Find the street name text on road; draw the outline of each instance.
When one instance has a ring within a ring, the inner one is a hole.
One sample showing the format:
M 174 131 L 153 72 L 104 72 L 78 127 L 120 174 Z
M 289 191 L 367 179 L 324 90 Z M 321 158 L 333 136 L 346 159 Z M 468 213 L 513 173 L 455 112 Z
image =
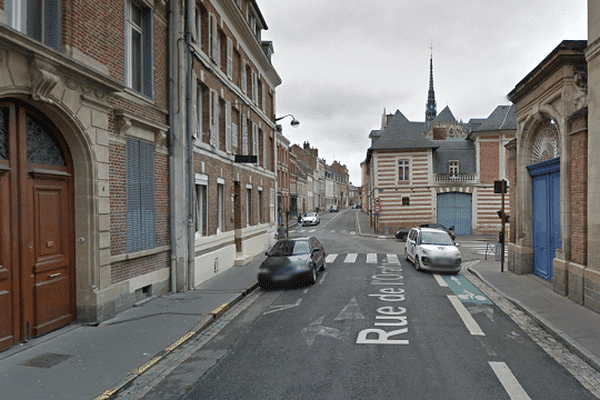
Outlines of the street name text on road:
M 402 267 L 379 266 L 376 274 L 371 276 L 370 284 L 376 286 L 387 286 L 389 287 L 379 288 L 377 292 L 368 294 L 369 297 L 375 297 L 387 305 L 377 308 L 376 321 L 373 326 L 390 327 L 404 327 L 390 331 L 380 328 L 374 328 L 364 329 L 359 332 L 356 340 L 356 344 L 384 344 L 405 345 L 409 345 L 409 339 L 397 339 L 396 336 L 408 333 L 408 320 L 406 314 L 406 308 L 389 304 L 405 301 L 405 289 L 397 286 L 404 286 L 402 271 Z

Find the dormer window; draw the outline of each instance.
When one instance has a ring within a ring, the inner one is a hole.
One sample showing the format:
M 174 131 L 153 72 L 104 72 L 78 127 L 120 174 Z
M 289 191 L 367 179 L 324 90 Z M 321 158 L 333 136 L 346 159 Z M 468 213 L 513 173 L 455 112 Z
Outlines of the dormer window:
M 457 160 L 453 160 L 449 161 L 449 174 L 452 176 L 457 176 L 459 173 L 459 161 Z

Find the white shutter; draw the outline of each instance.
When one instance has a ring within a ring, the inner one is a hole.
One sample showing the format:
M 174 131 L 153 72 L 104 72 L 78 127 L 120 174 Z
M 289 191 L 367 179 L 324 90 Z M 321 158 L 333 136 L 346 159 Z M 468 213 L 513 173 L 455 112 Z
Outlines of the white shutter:
M 258 156 L 258 127 L 257 125 L 253 123 L 252 125 L 252 129 L 253 153 L 251 154 Z
M 232 123 L 231 131 L 232 133 L 232 146 L 237 149 L 238 145 L 238 125 L 234 123 Z
M 264 168 L 267 168 L 267 135 L 266 131 L 263 131 L 263 156 L 262 163 Z
M 231 133 L 232 135 L 231 118 L 231 103 L 227 102 L 225 104 L 225 130 L 226 151 L 230 154 L 232 150 L 231 146 L 232 142 Z
M 227 62 L 226 71 L 227 75 L 230 79 L 232 78 L 233 60 L 233 44 L 232 40 L 228 37 L 227 38 Z
M 261 82 L 261 91 L 262 95 L 261 104 L 262 102 L 261 108 L 265 113 L 266 111 L 266 88 L 263 82 Z
M 243 117 L 242 120 L 242 154 L 244 155 L 248 155 L 248 132 L 247 121 L 245 117 Z
M 241 88 L 243 93 L 246 94 L 247 94 L 247 67 L 247 63 L 245 60 L 242 62 L 241 79 Z
M 217 62 L 218 58 L 217 48 L 218 46 L 218 40 L 217 23 L 216 18 L 213 14 L 209 14 L 209 22 L 210 20 L 209 29 L 209 34 L 210 52 L 210 56 L 213 60 L 213 61 Z
M 256 104 L 258 104 L 258 79 L 257 75 L 255 71 L 251 71 L 251 83 L 252 87 L 251 88 L 252 92 L 251 93 L 252 97 L 252 101 Z

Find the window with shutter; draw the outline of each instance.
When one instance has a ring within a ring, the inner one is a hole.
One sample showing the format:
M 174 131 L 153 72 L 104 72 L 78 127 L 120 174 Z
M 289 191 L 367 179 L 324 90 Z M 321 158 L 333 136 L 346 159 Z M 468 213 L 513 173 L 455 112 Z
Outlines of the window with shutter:
M 244 60 L 241 64 L 241 89 L 244 94 L 247 94 L 247 62 Z
M 232 112 L 231 107 L 231 103 L 225 101 L 225 142 L 226 152 L 231 153 L 232 151 L 232 121 L 231 116 Z
M 232 79 L 233 71 L 233 42 L 228 36 L 227 41 L 227 63 L 226 70 L 227 76 L 231 79 Z
M 149 97 L 153 95 L 153 61 L 152 16 L 152 10 L 148 7 L 140 6 L 128 0 L 125 13 L 126 23 L 125 41 L 126 83 L 128 87 Z
M 62 0 L 10 0 L 4 2 L 4 8 L 8 23 L 11 27 L 44 44 L 58 51 L 61 50 Z
M 244 155 L 248 155 L 248 124 L 247 120 L 244 116 L 242 119 L 242 154 Z
M 155 196 L 154 145 L 127 137 L 126 150 L 126 198 L 127 232 L 127 252 L 133 252 L 155 248 Z
M 257 125 L 253 123 L 252 126 L 252 146 L 253 150 L 252 155 L 254 155 L 258 156 L 258 147 L 259 143 L 258 142 L 258 127 Z

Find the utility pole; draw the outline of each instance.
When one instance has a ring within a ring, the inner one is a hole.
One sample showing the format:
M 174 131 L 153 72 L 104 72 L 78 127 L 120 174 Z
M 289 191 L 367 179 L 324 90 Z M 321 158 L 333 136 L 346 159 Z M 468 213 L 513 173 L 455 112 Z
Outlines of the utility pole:
M 501 193 L 501 210 L 497 212 L 501 220 L 501 230 L 499 240 L 500 244 L 501 258 L 501 272 L 504 272 L 505 245 L 505 225 L 507 221 L 508 223 L 509 216 L 505 214 L 505 194 L 508 188 L 506 180 L 502 179 L 494 182 L 494 193 Z

